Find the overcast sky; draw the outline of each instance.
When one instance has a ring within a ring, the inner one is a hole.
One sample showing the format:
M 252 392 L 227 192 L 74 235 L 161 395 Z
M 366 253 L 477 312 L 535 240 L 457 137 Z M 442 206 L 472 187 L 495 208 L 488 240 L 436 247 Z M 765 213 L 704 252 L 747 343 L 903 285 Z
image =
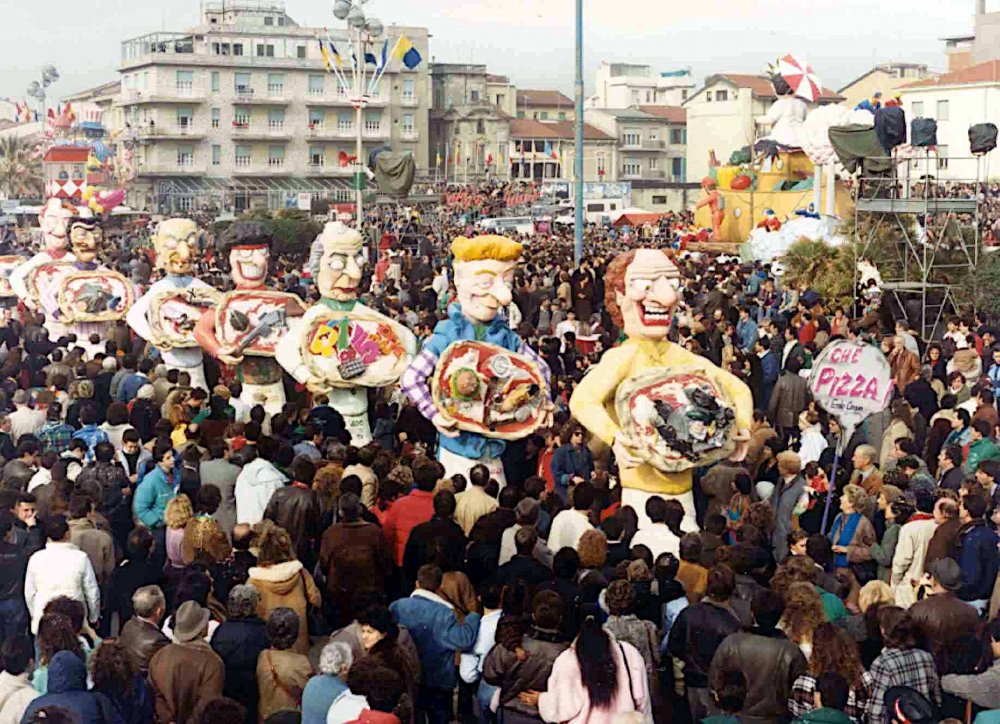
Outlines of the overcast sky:
M 648 63 L 662 71 L 691 66 L 697 81 L 714 72 L 761 72 L 769 60 L 789 51 L 806 57 L 827 86 L 837 88 L 881 61 L 923 62 L 940 69 L 945 65 L 941 36 L 971 32 L 974 0 L 798 0 L 585 0 L 585 81 L 588 94 L 593 86 L 593 74 L 602 59 Z M 74 0 L 14 0 L 6 4 L 0 36 L 0 95 L 19 99 L 41 65 L 54 62 L 63 77 L 51 91 L 56 98 L 116 78 L 121 40 L 156 30 L 180 30 L 198 23 L 198 0 L 102 0 L 89 6 Z M 557 88 L 571 94 L 573 84 L 574 0 L 370 0 L 369 13 L 388 23 L 427 25 L 431 33 L 431 56 L 440 61 L 486 63 L 490 71 L 507 75 L 522 88 Z M 286 0 L 288 13 L 304 26 L 334 25 L 331 0 Z

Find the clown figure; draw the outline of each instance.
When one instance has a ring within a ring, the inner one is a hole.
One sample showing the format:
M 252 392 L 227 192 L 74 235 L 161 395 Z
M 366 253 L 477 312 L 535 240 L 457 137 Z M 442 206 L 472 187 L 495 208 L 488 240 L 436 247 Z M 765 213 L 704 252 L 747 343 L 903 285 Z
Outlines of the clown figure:
M 631 506 L 640 516 L 640 525 L 649 523 L 644 513 L 646 500 L 653 495 L 680 500 L 685 509 L 684 529 L 696 530 L 691 469 L 668 473 L 655 468 L 636 452 L 634 439 L 621 426 L 615 406 L 616 391 L 623 382 L 651 368 L 692 368 L 712 373 L 725 397 L 731 401 L 735 414 L 736 459 L 745 453 L 745 444 L 752 419 L 753 403 L 750 389 L 735 376 L 718 368 L 709 361 L 668 340 L 674 310 L 680 298 L 681 273 L 665 251 L 641 248 L 618 255 L 607 269 L 605 303 L 613 321 L 628 337 L 624 343 L 605 352 L 600 361 L 580 382 L 569 401 L 573 417 L 613 450 L 618 464 L 623 488 L 622 505 Z M 701 431 L 692 429 L 690 435 L 695 438 Z
M 48 283 L 39 287 L 38 307 L 45 313 L 45 325 L 52 339 L 68 334 L 76 335 L 78 345 L 90 355 L 102 350 L 114 321 L 123 318 L 128 307 L 134 301 L 135 293 L 132 284 L 121 275 L 101 265 L 98 258 L 103 238 L 100 222 L 88 209 L 81 209 L 66 221 L 66 229 L 72 252 L 61 257 L 58 262 L 44 262 L 51 271 Z M 91 339 L 96 334 L 97 342 Z
M 42 264 L 54 262 L 72 262 L 76 258 L 68 249 L 68 226 L 70 219 L 76 216 L 77 210 L 72 204 L 55 198 L 49 198 L 39 216 L 39 223 L 43 237 L 43 248 L 30 259 L 17 267 L 10 276 L 9 281 L 14 292 L 29 309 L 35 310 L 39 309 L 39 301 L 27 287 L 27 280 L 30 273 Z
M 201 233 L 194 221 L 180 218 L 161 221 L 152 240 L 156 256 L 156 267 L 166 275 L 150 286 L 146 292 L 130 309 L 127 316 L 127 322 L 137 335 L 148 342 L 155 342 L 156 337 L 155 322 L 151 323 L 150 306 L 153 299 L 162 292 L 192 289 L 212 290 L 208 284 L 192 276 L 198 251 L 198 243 Z M 208 388 L 203 366 L 203 354 L 192 333 L 189 346 L 177 346 L 160 350 L 161 357 L 168 368 L 186 372 L 190 375 L 192 387 Z
M 360 447 L 371 441 L 371 431 L 368 419 L 368 385 L 359 377 L 341 379 L 335 385 L 317 373 L 317 364 L 327 364 L 331 357 L 310 351 L 310 345 L 303 345 L 304 338 L 313 334 L 321 320 L 339 316 L 355 318 L 362 316 L 371 324 L 381 324 L 392 328 L 403 348 L 407 362 L 416 351 L 416 339 L 409 330 L 358 301 L 358 289 L 362 279 L 362 267 L 365 262 L 362 252 L 363 242 L 360 233 L 340 222 L 329 222 L 312 246 L 309 263 L 321 298 L 298 319 L 289 319 L 289 333 L 281 338 L 275 352 L 276 361 L 299 383 L 305 385 L 314 393 L 327 395 L 330 405 L 340 412 L 351 435 L 353 445 Z
M 438 323 L 434 331 L 403 376 L 401 383 L 404 392 L 421 413 L 433 423 L 439 433 L 438 457 L 448 476 L 460 473 L 468 477 L 470 469 L 477 464 L 486 464 L 492 477 L 503 485 L 505 480 L 500 456 L 506 445 L 505 441 L 458 429 L 455 421 L 444 416 L 434 403 L 429 383 L 439 359 L 451 343 L 461 340 L 472 340 L 489 343 L 526 356 L 536 364 L 548 381 L 550 373 L 545 361 L 511 329 L 500 313 L 501 309 L 511 304 L 514 273 L 522 252 L 521 244 L 501 236 L 480 236 L 473 238 L 458 237 L 452 244 L 453 264 L 458 301 L 449 307 L 447 320 Z
M 224 296 L 219 308 L 210 308 L 204 312 L 194 331 L 195 338 L 205 351 L 224 364 L 234 367 L 243 390 L 241 398 L 248 406 L 262 404 L 269 416 L 279 413 L 286 400 L 280 367 L 274 358 L 274 350 L 279 339 L 288 334 L 288 318 L 302 315 L 305 309 L 297 296 L 268 289 L 265 285 L 273 239 L 266 227 L 256 222 L 237 222 L 230 226 L 219 239 L 219 258 L 228 257 L 231 275 L 236 288 Z

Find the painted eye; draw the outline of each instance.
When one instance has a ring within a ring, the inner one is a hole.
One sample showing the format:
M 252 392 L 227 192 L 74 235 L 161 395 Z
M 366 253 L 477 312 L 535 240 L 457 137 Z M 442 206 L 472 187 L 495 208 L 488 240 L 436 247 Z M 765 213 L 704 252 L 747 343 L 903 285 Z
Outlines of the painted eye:
M 164 242 L 164 246 L 168 249 L 176 249 L 178 246 L 178 240 L 171 237 Z
M 651 289 L 652 285 L 652 280 L 646 279 L 641 279 L 637 280 L 634 280 L 631 284 L 635 290 L 643 293 L 647 292 Z
M 667 283 L 673 290 L 678 291 L 681 285 L 681 281 L 679 278 L 671 277 L 666 277 L 662 279 L 664 279 Z
M 345 258 L 341 255 L 336 255 L 331 258 L 329 264 L 330 269 L 337 271 L 343 271 L 346 266 Z

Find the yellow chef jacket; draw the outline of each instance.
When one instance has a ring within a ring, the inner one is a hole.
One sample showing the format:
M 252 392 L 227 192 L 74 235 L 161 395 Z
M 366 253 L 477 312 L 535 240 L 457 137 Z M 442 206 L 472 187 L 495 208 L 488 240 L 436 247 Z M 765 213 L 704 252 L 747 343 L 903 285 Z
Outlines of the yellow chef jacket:
M 705 359 L 672 342 L 630 338 L 620 345 L 605 352 L 597 366 L 588 372 L 576 388 L 570 400 L 570 409 L 574 418 L 597 437 L 610 446 L 621 429 L 614 403 L 616 390 L 623 381 L 651 368 L 689 367 L 713 372 L 735 410 L 735 430 L 750 430 L 753 412 L 753 400 L 751 390 L 741 380 Z M 650 465 L 642 465 L 637 468 L 620 471 L 622 486 L 652 493 L 676 495 L 688 492 L 693 487 L 691 470 L 665 474 Z

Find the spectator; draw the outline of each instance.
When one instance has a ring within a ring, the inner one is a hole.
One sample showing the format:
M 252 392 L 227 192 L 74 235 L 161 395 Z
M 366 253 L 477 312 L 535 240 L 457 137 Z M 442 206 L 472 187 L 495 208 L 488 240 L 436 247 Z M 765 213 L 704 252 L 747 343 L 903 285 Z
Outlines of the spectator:
M 439 480 L 444 477 L 444 468 L 439 462 L 424 458 L 413 462 L 413 473 L 415 488 L 407 495 L 395 501 L 390 508 L 383 524 L 383 536 L 397 566 L 402 567 L 405 548 L 411 531 L 418 525 L 433 518 L 433 492 Z
M 390 553 L 378 525 L 361 520 L 362 508 L 359 497 L 352 493 L 344 493 L 339 500 L 340 522 L 328 528 L 323 535 L 319 558 L 319 567 L 325 573 L 327 602 L 334 612 L 333 620 L 336 626 L 343 626 L 353 620 L 360 611 L 354 610 L 353 603 L 358 591 L 371 591 L 380 596 L 383 592 L 392 567 Z
M 978 619 L 977 610 L 967 603 L 958 599 L 955 594 L 962 587 L 962 575 L 958 564 L 950 558 L 942 558 L 929 565 L 930 588 L 927 595 L 910 608 L 909 613 L 915 630 L 917 645 L 933 654 L 939 663 L 943 661 L 942 656 L 953 640 L 977 627 Z
M 347 690 L 346 678 L 353 662 L 351 650 L 347 644 L 339 642 L 326 643 L 321 652 L 319 660 L 319 673 L 309 679 L 303 691 L 302 704 L 302 724 L 326 724 L 327 714 L 336 698 Z
M 171 642 L 160 629 L 166 612 L 166 602 L 163 592 L 158 586 L 150 585 L 137 589 L 131 597 L 131 607 L 134 613 L 122 626 L 119 641 L 128 653 L 133 667 L 136 671 L 142 674 L 148 673 L 150 661 L 157 652 Z
M 745 631 L 733 632 L 724 639 L 712 658 L 707 680 L 714 686 L 722 670 L 741 670 L 747 675 L 747 696 L 742 715 L 745 719 L 759 721 L 775 721 L 788 717 L 790 692 L 796 679 L 806 671 L 806 660 L 799 648 L 787 639 L 777 626 L 784 612 L 784 604 L 780 595 L 767 589 L 763 589 L 754 596 L 751 611 L 755 626 Z
M 0 674 L 0 723 L 20 723 L 27 708 L 39 695 L 32 685 L 30 680 L 35 664 L 35 651 L 30 639 L 24 633 L 5 637 L 0 648 L 0 660 L 3 670 Z
M 456 502 L 455 516 L 464 534 L 468 536 L 479 519 L 495 510 L 498 506 L 496 498 L 488 494 L 485 490 L 490 481 L 490 474 L 488 468 L 484 465 L 475 465 L 469 473 L 469 487 L 455 496 Z
M 248 446 L 244 455 L 248 458 L 237 478 L 235 485 L 235 497 L 237 513 L 237 522 L 252 525 L 259 523 L 264 517 L 266 508 L 274 492 L 282 488 L 289 479 L 271 462 L 278 454 L 278 442 L 273 438 L 263 435 L 255 446 Z
M 211 639 L 211 647 L 223 663 L 225 671 L 223 694 L 240 703 L 246 709 L 248 721 L 258 721 L 258 691 L 257 668 L 259 657 L 268 647 L 267 625 L 257 614 L 259 598 L 257 591 L 251 585 L 235 585 L 230 591 L 227 604 L 227 618 L 215 631 Z
M 304 457 L 298 457 L 293 460 L 289 470 L 293 480 L 272 494 L 264 513 L 264 517 L 287 531 L 291 537 L 296 556 L 307 568 L 312 568 L 315 558 L 315 550 L 318 545 L 320 534 L 320 517 L 321 513 L 318 496 L 312 489 L 316 471 L 313 461 Z
M 229 539 L 214 516 L 221 502 L 221 494 L 216 486 L 204 483 L 198 490 L 196 494 L 193 518 L 186 524 L 181 544 L 182 558 L 185 564 L 198 563 L 212 565 L 221 563 L 229 557 L 231 550 Z
M 552 470 L 555 481 L 555 491 L 564 502 L 569 502 L 569 488 L 583 482 L 589 482 L 594 471 L 594 463 L 593 456 L 589 449 L 584 443 L 584 430 L 576 421 L 565 424 L 560 436 L 561 445 L 556 450 L 552 459 Z
M 258 550 L 257 566 L 250 569 L 248 583 L 259 592 L 258 614 L 262 618 L 268 618 L 271 612 L 278 608 L 290 608 L 297 614 L 298 636 L 291 649 L 296 653 L 307 654 L 309 649 L 309 641 L 307 623 L 307 606 L 321 606 L 322 598 L 311 575 L 296 558 L 289 535 L 281 527 L 267 526 L 257 540 Z
M 291 608 L 279 607 L 270 612 L 267 624 L 267 636 L 271 646 L 259 655 L 256 668 L 256 675 L 259 694 L 258 716 L 262 721 L 281 710 L 301 710 L 303 690 L 314 672 L 307 656 L 291 650 L 296 643 L 299 635 L 300 623 L 298 615 Z
M 961 571 L 962 586 L 957 593 L 958 598 L 969 603 L 981 613 L 987 608 L 998 572 L 998 535 L 985 523 L 985 514 L 988 504 L 984 496 L 970 493 L 962 498 L 959 507 L 959 519 L 961 525 L 957 547 L 958 561 Z
M 200 706 L 213 699 L 222 696 L 225 674 L 223 662 L 206 641 L 210 611 L 193 601 L 185 601 L 173 616 L 173 642 L 158 651 L 150 661 L 149 681 L 155 693 L 156 719 L 161 722 L 184 724 L 191 720 Z
M 203 485 L 211 485 L 218 489 L 220 496 L 219 508 L 211 516 L 217 521 L 222 532 L 228 537 L 232 535 L 232 531 L 237 522 L 235 491 L 235 485 L 241 469 L 230 461 L 230 449 L 224 440 L 211 440 L 208 445 L 209 454 L 211 459 L 200 463 L 199 470 L 199 475 Z
M 455 652 L 470 650 L 475 642 L 479 624 L 479 614 L 471 613 L 459 624 L 451 605 L 435 593 L 441 585 L 442 571 L 435 566 L 425 565 L 418 572 L 416 589 L 410 597 L 392 602 L 390 608 L 397 623 L 407 627 L 412 634 L 420 657 L 421 669 L 421 683 L 415 706 L 418 717 L 423 716 L 432 724 L 445 724 L 451 720 L 451 693 L 456 683 L 454 662 Z
M 678 513 L 678 506 L 670 504 L 660 496 L 651 496 L 645 502 L 645 513 L 651 524 L 644 527 L 633 536 L 631 543 L 632 549 L 641 544 L 647 546 L 652 554 L 654 559 L 663 553 L 669 553 L 679 557 L 680 549 L 680 540 L 683 535 L 681 527 L 685 515 L 682 507 Z
M 796 453 L 789 451 L 778 453 L 777 460 L 779 479 L 771 499 L 775 512 L 775 524 L 772 540 L 775 560 L 780 563 L 788 556 L 787 536 L 793 525 L 796 508 L 806 489 L 806 483 L 801 474 L 801 461 Z
M 59 596 L 66 596 L 85 603 L 87 619 L 95 625 L 100 615 L 100 592 L 93 567 L 87 555 L 71 542 L 69 525 L 65 515 L 47 517 L 43 522 L 47 541 L 46 548 L 32 555 L 28 562 L 24 587 L 25 601 L 31 616 L 31 632 L 37 633 L 38 623 L 48 602 Z
M 127 650 L 120 642 L 110 640 L 102 643 L 95 652 L 92 661 L 93 691 L 104 695 L 110 701 L 122 724 L 147 724 L 153 720 L 154 712 L 154 701 L 145 677 L 134 666 Z
M 993 710 L 1000 709 L 1000 659 L 1000 621 L 994 619 L 988 625 L 990 651 L 993 663 L 989 668 L 982 672 L 968 675 L 949 674 L 941 677 L 941 688 L 944 692 L 955 695 L 985 709 Z
M 580 539 L 585 532 L 594 528 L 589 519 L 589 511 L 594 502 L 595 492 L 592 486 L 588 483 L 581 483 L 574 489 L 572 499 L 572 507 L 557 514 L 553 520 L 548 541 L 550 549 L 557 552 L 563 548 L 577 548 Z
M 82 658 L 70 651 L 60 651 L 54 655 L 49 667 L 49 684 L 47 693 L 33 700 L 28 706 L 21 720 L 25 722 L 33 721 L 38 712 L 49 707 L 59 707 L 68 710 L 77 724 L 98 724 L 121 721 L 113 704 L 106 696 L 98 691 L 88 691 L 86 666 Z
M 814 629 L 812 637 L 812 654 L 808 659 L 807 671 L 800 675 L 793 684 L 789 704 L 790 714 L 797 718 L 806 717 L 810 712 L 830 706 L 827 704 L 817 705 L 817 694 L 822 694 L 820 683 L 825 675 L 835 674 L 844 681 L 844 700 L 835 707 L 850 717 L 850 721 L 863 722 L 872 682 L 871 676 L 864 669 L 856 645 L 844 631 L 829 623 L 821 623 Z M 826 721 L 818 714 L 807 720 L 815 722 Z
M 907 685 L 938 705 L 941 699 L 939 678 L 931 654 L 916 647 L 915 627 L 909 613 L 896 606 L 885 606 L 880 609 L 878 616 L 880 630 L 884 643 L 883 651 L 871 665 L 872 686 L 866 713 L 869 722 L 882 722 L 885 715 L 885 696 L 890 687 Z

